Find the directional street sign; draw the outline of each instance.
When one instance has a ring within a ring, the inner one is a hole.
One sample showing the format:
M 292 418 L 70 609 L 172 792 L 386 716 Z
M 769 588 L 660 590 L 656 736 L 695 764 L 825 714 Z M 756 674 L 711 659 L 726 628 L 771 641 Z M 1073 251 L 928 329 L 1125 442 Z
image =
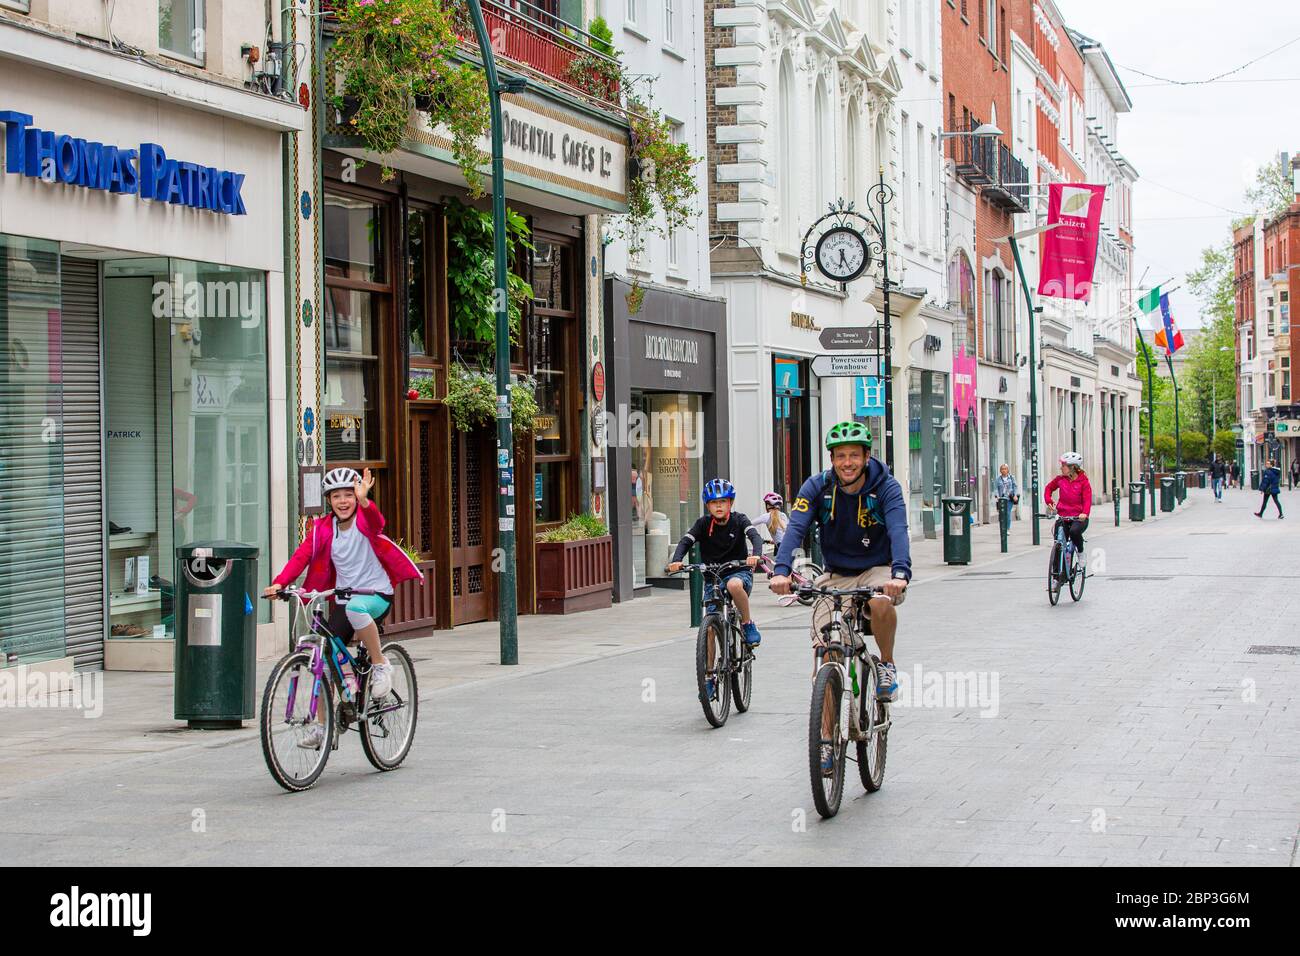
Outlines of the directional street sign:
M 879 376 L 879 356 L 875 354 L 829 354 L 815 357 L 811 364 L 812 373 L 820 377 L 838 377 Z
M 853 351 L 866 350 L 874 350 L 879 348 L 879 326 L 858 326 L 856 327 L 835 327 L 823 329 L 819 337 L 820 344 L 824 349 Z

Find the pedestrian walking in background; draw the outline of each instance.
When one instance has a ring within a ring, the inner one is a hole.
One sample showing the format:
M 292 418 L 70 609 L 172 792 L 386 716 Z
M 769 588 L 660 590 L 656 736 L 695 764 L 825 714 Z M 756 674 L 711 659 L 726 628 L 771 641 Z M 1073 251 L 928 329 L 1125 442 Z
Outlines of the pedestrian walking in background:
M 1292 459 L 1290 470 L 1290 489 L 1294 489 L 1295 485 L 1300 484 L 1300 455 Z
M 999 475 L 995 482 L 995 496 L 999 499 L 1008 499 L 1008 509 L 1019 504 L 1020 494 L 1015 478 L 1011 475 L 1008 464 L 1002 464 L 999 468 Z
M 1212 484 L 1216 502 L 1222 502 L 1223 487 L 1224 481 L 1228 473 L 1226 466 L 1222 459 L 1216 457 L 1212 465 L 1211 470 Z
M 1257 517 L 1262 517 L 1270 497 L 1276 506 L 1279 520 L 1284 517 L 1278 496 L 1281 472 L 1274 459 L 1270 459 L 1260 478 L 1260 487 L 1263 494 L 1259 511 L 1255 513 Z
M 1237 487 L 1241 487 L 1240 483 L 1241 479 L 1241 468 L 1238 462 L 1234 460 L 1231 465 L 1230 472 L 1231 480 L 1231 484 Z

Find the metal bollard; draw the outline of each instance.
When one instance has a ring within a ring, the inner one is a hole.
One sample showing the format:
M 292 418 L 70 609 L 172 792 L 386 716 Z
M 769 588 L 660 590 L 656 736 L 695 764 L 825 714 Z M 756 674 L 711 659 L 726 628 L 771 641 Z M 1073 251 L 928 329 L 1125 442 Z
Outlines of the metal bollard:
M 1120 527 L 1120 508 L 1119 489 L 1118 485 L 1114 485 L 1112 489 L 1112 495 L 1114 507 L 1114 518 L 1116 527 Z
M 1004 497 L 998 497 L 998 506 L 1000 537 L 1000 543 L 1001 553 L 1008 553 L 1008 540 L 1010 520 L 1010 510 L 1011 504 L 1009 499 Z
M 811 532 L 811 554 L 813 562 L 819 566 L 824 568 L 823 556 L 820 543 L 820 532 L 819 525 L 814 522 Z
M 689 573 L 689 588 L 691 612 L 691 627 L 697 628 L 702 624 L 703 576 L 698 570 L 694 570 Z M 690 557 L 691 563 L 700 563 L 700 551 L 698 543 L 692 549 Z

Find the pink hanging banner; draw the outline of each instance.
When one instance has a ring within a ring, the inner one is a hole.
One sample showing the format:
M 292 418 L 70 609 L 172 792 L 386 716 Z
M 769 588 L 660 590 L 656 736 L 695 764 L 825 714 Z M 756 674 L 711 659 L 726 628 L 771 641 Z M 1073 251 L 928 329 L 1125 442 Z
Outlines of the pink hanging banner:
M 1047 224 L 1058 226 L 1041 234 L 1041 263 L 1038 295 L 1089 302 L 1091 294 L 1106 186 L 1078 183 L 1050 183 Z
M 967 357 L 963 345 L 953 357 L 953 385 L 954 407 L 960 427 L 964 427 L 968 417 L 976 412 L 977 359 L 973 356 Z

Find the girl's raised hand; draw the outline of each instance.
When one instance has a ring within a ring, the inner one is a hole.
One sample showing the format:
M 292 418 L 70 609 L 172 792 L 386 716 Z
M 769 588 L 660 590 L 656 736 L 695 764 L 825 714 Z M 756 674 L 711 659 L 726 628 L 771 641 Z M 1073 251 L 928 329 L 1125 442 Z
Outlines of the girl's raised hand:
M 359 502 L 366 502 L 370 492 L 374 485 L 375 481 L 370 468 L 366 467 L 364 470 L 360 481 L 354 483 L 354 492 Z

